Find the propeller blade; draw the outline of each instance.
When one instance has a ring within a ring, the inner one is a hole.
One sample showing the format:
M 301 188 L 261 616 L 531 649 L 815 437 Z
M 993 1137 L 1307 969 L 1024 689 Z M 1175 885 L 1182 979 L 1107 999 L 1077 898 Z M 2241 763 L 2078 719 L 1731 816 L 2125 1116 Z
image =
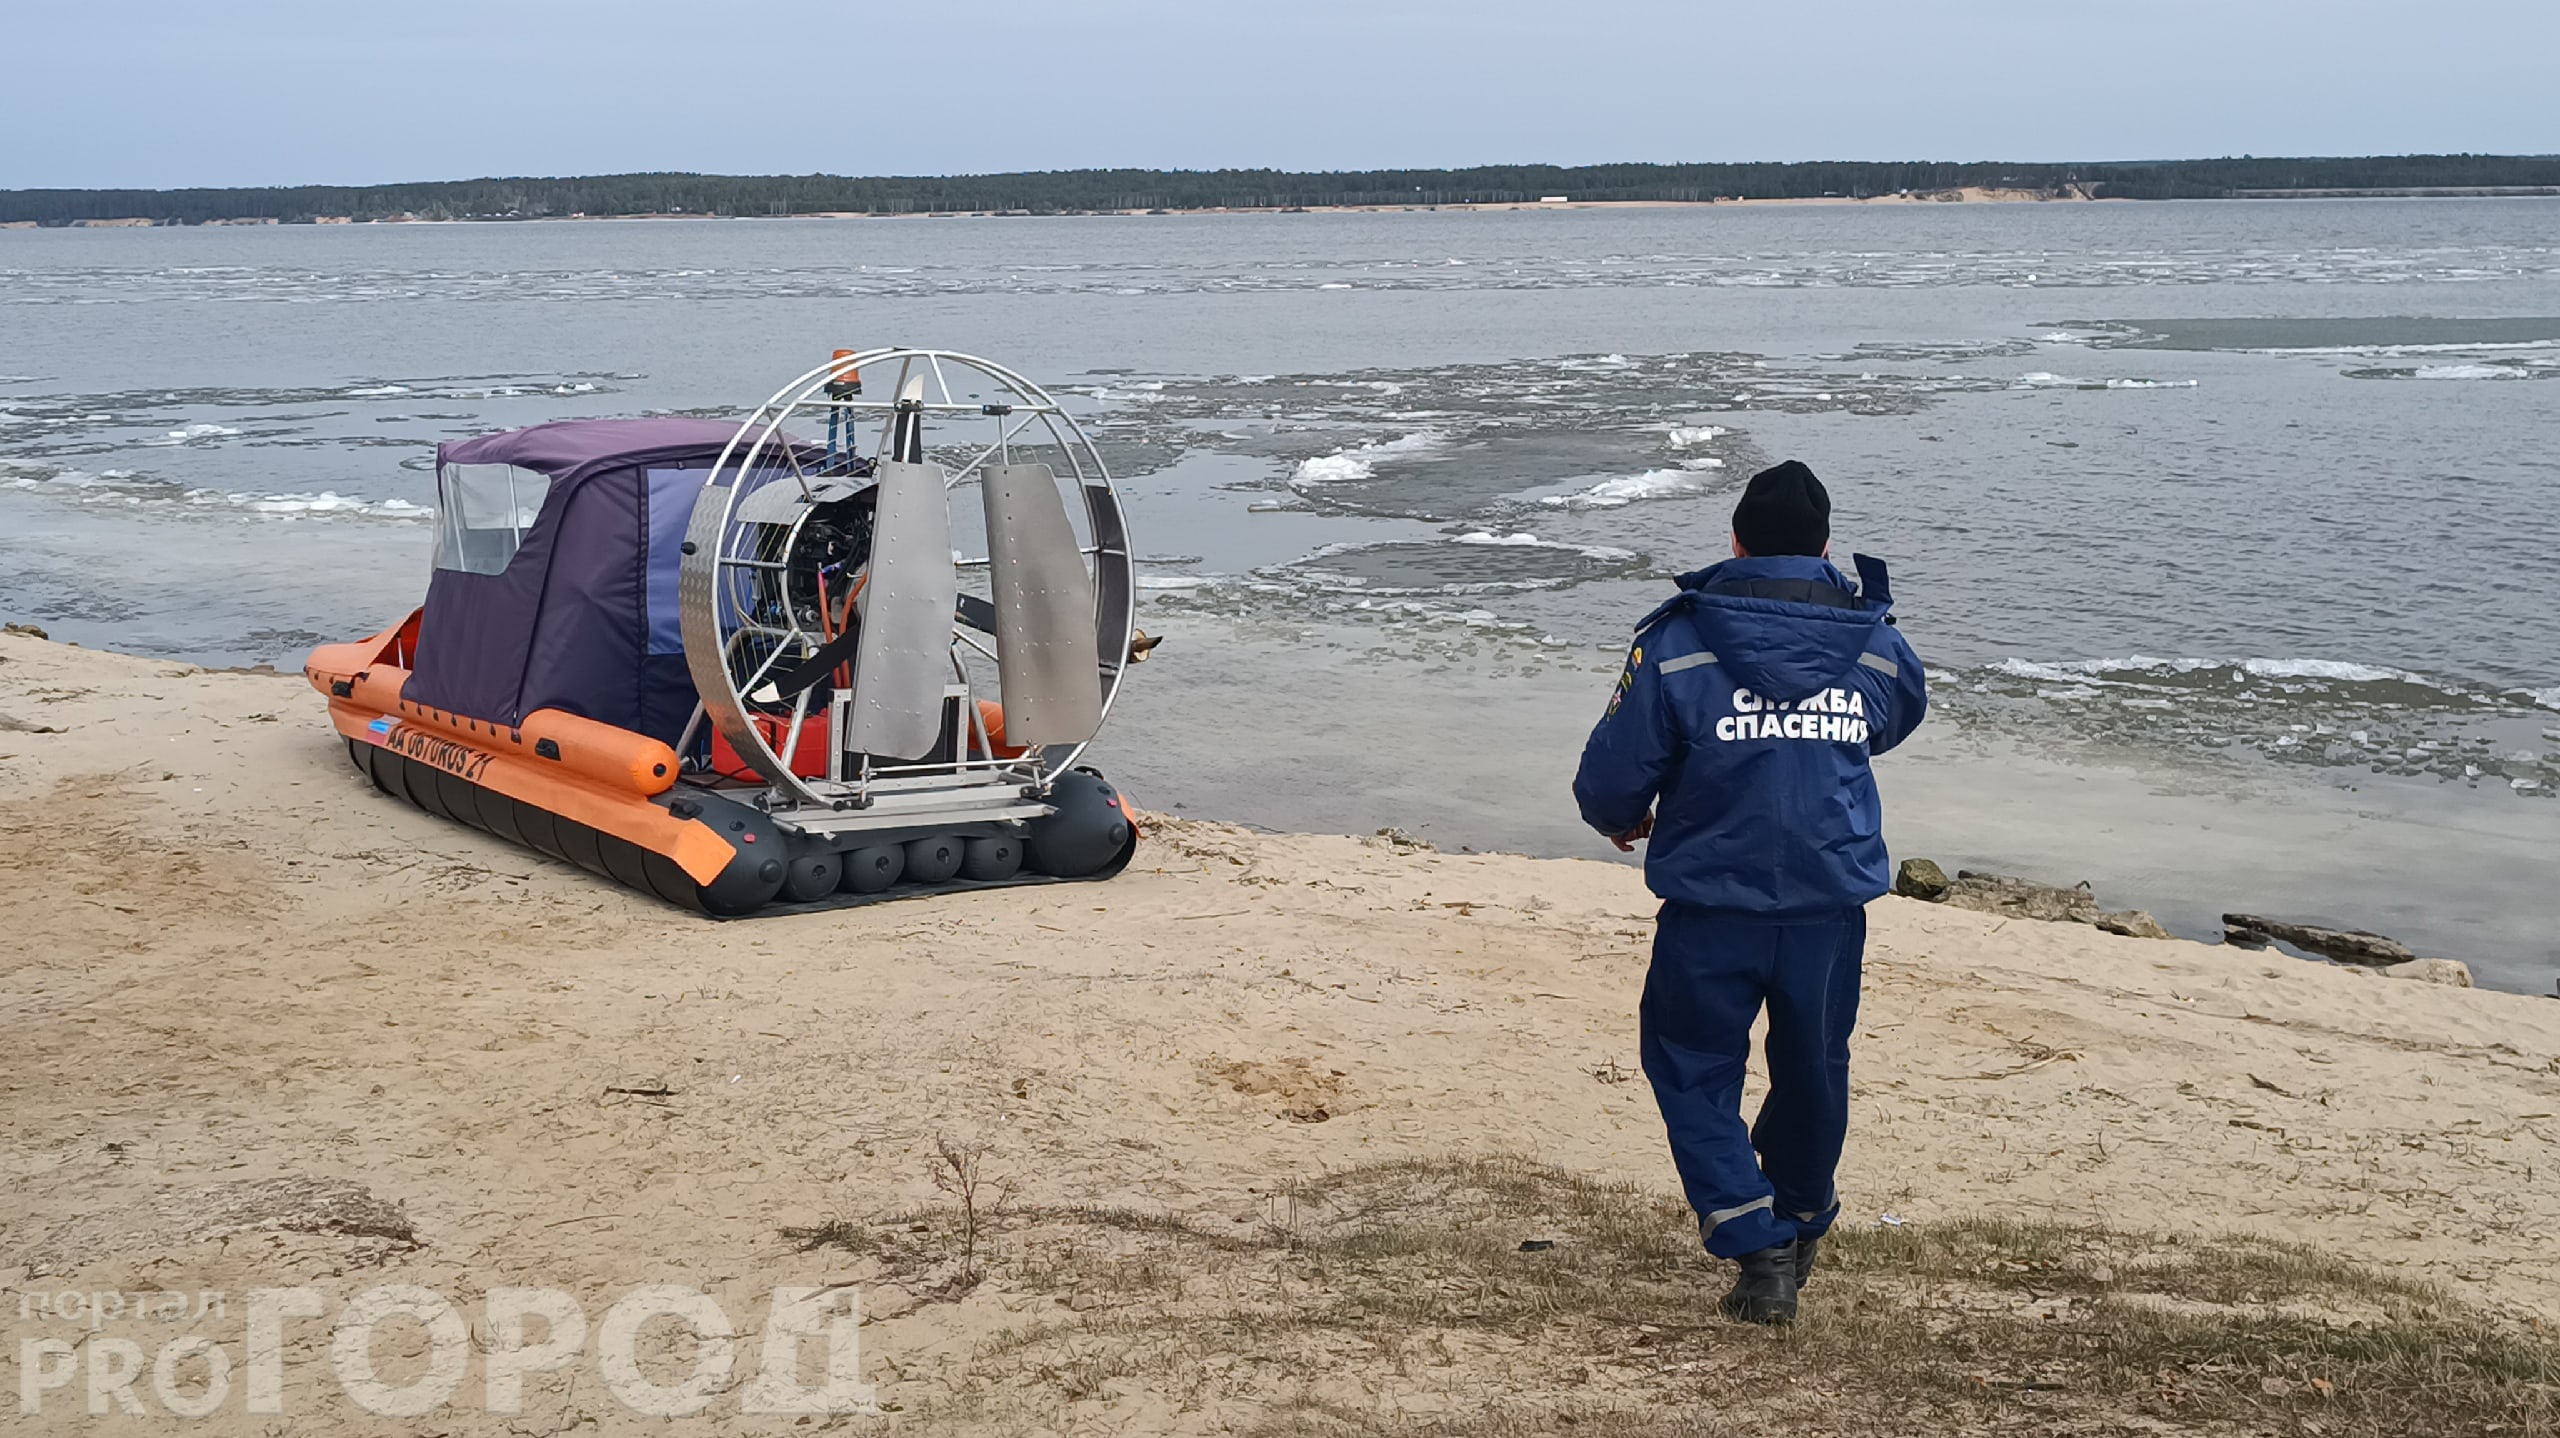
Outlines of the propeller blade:
M 851 750 L 894 759 L 915 759 L 930 753 L 941 737 L 944 687 L 950 682 L 952 629 L 958 594 L 957 571 L 952 560 L 944 470 L 937 465 L 884 460 L 874 473 L 879 492 L 868 581 L 859 600 L 858 654 L 845 745 Z
M 1035 746 L 1081 743 L 1097 732 L 1103 717 L 1093 587 L 1053 471 L 1043 464 L 990 465 L 981 471 L 1005 729 L 1008 743 Z

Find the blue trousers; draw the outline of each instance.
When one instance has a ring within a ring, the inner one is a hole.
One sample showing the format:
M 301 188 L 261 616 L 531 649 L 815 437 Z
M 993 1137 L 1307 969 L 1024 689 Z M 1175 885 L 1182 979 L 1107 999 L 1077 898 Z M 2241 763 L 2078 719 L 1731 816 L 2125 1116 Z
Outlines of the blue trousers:
M 1861 907 L 1781 920 L 1670 904 L 1663 907 L 1640 1011 L 1642 1065 L 1657 1098 L 1686 1197 L 1697 1213 L 1708 1253 L 1729 1258 L 1826 1232 L 1839 1210 L 1833 1180 L 1847 1129 L 1849 1047 L 1859 999 L 1867 916 Z M 1739 1113 L 1751 1030 L 1764 1004 L 1771 1016 L 1764 1049 L 1772 1087 L 1748 1131 Z

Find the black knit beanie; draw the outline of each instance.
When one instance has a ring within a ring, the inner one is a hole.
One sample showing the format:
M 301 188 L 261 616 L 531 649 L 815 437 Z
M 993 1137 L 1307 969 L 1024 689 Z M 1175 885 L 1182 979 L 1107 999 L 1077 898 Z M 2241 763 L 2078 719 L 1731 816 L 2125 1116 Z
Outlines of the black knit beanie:
M 1754 557 L 1782 555 L 1820 556 L 1828 545 L 1830 506 L 1827 492 L 1812 470 L 1801 462 L 1790 460 L 1753 475 L 1733 514 L 1732 529 L 1745 551 Z

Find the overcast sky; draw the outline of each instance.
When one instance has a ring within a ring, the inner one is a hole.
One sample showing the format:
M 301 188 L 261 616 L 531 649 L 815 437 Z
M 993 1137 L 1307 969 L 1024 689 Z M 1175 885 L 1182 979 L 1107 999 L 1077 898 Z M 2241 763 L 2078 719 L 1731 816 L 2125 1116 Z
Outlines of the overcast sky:
M 1539 161 L 1909 158 L 2046 160 L 2433 151 L 2560 153 L 2560 0 L 1692 0 L 1254 0 L 1098 0 L 1040 5 L 1014 0 L 769 0 L 758 5 L 635 0 L 234 0 L 0 0 L 0 187 L 292 184 L 668 170 L 917 174 L 1106 166 L 1328 169 Z

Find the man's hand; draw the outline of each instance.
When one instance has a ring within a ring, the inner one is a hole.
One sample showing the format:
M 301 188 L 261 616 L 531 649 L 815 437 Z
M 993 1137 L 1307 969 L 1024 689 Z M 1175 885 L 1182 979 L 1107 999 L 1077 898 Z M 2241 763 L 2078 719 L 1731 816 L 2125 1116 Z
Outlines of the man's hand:
M 1632 852 L 1636 843 L 1647 838 L 1653 830 L 1653 817 L 1649 814 L 1633 827 L 1623 833 L 1609 836 L 1611 842 L 1620 852 Z

